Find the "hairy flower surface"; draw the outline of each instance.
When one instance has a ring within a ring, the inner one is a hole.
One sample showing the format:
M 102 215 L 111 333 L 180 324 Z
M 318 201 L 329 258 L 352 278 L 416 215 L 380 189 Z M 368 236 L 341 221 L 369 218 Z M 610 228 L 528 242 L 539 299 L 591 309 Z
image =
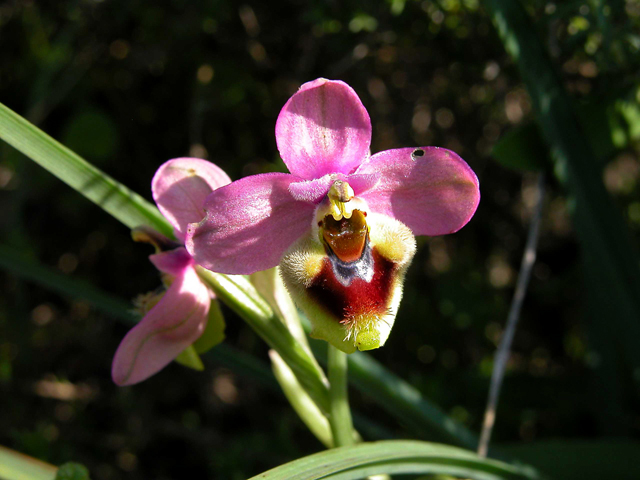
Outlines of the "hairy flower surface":
M 230 182 L 229 177 L 218 167 L 208 161 L 192 158 L 178 158 L 164 163 L 157 171 L 152 181 L 152 194 L 160 211 L 174 228 L 175 236 L 181 243 L 172 242 L 158 234 L 144 229 L 134 231 L 134 239 L 141 239 L 155 244 L 158 253 L 150 255 L 149 259 L 163 275 L 166 292 L 145 297 L 139 306 L 145 314 L 141 321 L 125 336 L 115 354 L 112 366 L 112 378 L 117 385 L 131 385 L 144 380 L 161 370 L 201 336 L 206 327 L 212 296 L 210 290 L 198 277 L 193 259 L 183 246 L 187 225 L 201 220 L 205 214 L 203 206 L 206 197 L 217 188 Z
M 282 158 L 291 173 L 271 173 L 246 177 L 216 190 L 207 197 L 204 208 L 207 214 L 201 222 L 188 226 L 185 245 L 198 264 L 221 273 L 246 274 L 280 265 L 283 278 L 296 303 L 305 311 L 313 325 L 312 336 L 324 339 L 346 352 L 375 348 L 385 343 L 393 323 L 402 293 L 403 276 L 415 252 L 414 235 L 441 235 L 455 232 L 467 223 L 476 210 L 479 200 L 478 177 L 455 152 L 436 147 L 402 148 L 370 154 L 371 126 L 369 115 L 355 92 L 345 82 L 320 79 L 303 84 L 283 107 L 276 124 L 276 142 Z

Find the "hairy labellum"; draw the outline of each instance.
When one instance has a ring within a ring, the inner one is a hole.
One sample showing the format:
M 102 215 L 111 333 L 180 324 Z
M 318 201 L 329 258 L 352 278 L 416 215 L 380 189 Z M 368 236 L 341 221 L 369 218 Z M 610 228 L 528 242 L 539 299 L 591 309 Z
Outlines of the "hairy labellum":
M 402 286 L 405 272 L 415 252 L 415 240 L 409 228 L 400 222 L 385 215 L 373 213 L 368 214 L 354 201 L 355 209 L 345 211 L 338 221 L 333 214 L 324 215 L 310 234 L 297 242 L 284 254 L 280 265 L 283 278 L 288 289 L 301 309 L 306 313 L 313 326 L 311 336 L 328 341 L 349 354 L 357 349 L 368 350 L 376 348 L 384 344 L 391 330 L 402 294 Z

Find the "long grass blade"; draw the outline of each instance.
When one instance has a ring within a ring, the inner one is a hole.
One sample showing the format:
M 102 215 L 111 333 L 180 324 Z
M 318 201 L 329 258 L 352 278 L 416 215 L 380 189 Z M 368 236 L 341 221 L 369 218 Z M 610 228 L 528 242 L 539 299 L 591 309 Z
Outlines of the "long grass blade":
M 528 467 L 516 466 L 494 460 L 483 459 L 471 452 L 455 447 L 419 441 L 396 441 L 392 440 L 361 444 L 333 449 L 299 459 L 280 466 L 251 478 L 250 480 L 313 480 L 320 479 L 343 480 L 360 479 L 371 475 L 388 474 L 441 474 L 476 480 L 532 480 L 540 478 L 534 470 Z
M 170 237 L 174 235 L 172 229 L 156 207 L 134 192 L 93 166 L 69 149 L 5 106 L 0 103 L 0 138 L 21 152 L 119 220 L 130 228 L 147 225 Z

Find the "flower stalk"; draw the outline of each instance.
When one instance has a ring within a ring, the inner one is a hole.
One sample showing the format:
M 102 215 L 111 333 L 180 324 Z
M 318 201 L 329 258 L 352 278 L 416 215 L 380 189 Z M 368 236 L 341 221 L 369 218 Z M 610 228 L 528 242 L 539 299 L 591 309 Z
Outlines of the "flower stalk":
M 354 441 L 353 427 L 348 398 L 348 374 L 347 354 L 330 344 L 328 344 L 328 373 L 330 385 L 330 414 L 329 419 L 335 447 L 352 445 Z

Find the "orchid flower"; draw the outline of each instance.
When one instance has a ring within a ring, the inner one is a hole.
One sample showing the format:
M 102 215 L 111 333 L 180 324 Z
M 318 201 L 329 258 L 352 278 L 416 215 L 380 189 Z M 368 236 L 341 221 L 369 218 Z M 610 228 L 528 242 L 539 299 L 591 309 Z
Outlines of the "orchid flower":
M 140 305 L 146 313 L 140 322 L 124 337 L 115 354 L 112 367 L 112 378 L 117 385 L 131 385 L 144 380 L 161 370 L 201 336 L 206 327 L 213 292 L 198 278 L 193 259 L 183 245 L 188 224 L 200 221 L 205 215 L 203 208 L 205 198 L 218 187 L 228 184 L 231 180 L 219 167 L 207 161 L 193 158 L 177 158 L 164 163 L 157 171 L 152 181 L 152 193 L 159 210 L 172 225 L 177 242 L 172 241 L 149 229 L 143 228 L 133 230 L 134 239 L 153 243 L 156 247 L 157 254 L 150 255 L 149 259 L 163 275 L 163 282 L 166 288 L 160 295 L 149 294 Z
M 312 321 L 312 337 L 324 339 L 347 353 L 379 347 L 385 343 L 395 318 L 402 293 L 403 276 L 415 252 L 415 235 L 441 235 L 455 232 L 465 225 L 475 213 L 480 197 L 477 176 L 455 152 L 437 147 L 401 148 L 370 154 L 371 126 L 369 115 L 354 90 L 344 82 L 320 78 L 302 85 L 281 110 L 275 129 L 277 145 L 282 158 L 291 173 L 269 173 L 246 177 L 216 190 L 207 197 L 204 206 L 207 215 L 200 222 L 188 225 L 185 246 L 197 263 L 213 271 L 232 274 L 247 274 L 279 265 L 287 288 L 298 305 Z

